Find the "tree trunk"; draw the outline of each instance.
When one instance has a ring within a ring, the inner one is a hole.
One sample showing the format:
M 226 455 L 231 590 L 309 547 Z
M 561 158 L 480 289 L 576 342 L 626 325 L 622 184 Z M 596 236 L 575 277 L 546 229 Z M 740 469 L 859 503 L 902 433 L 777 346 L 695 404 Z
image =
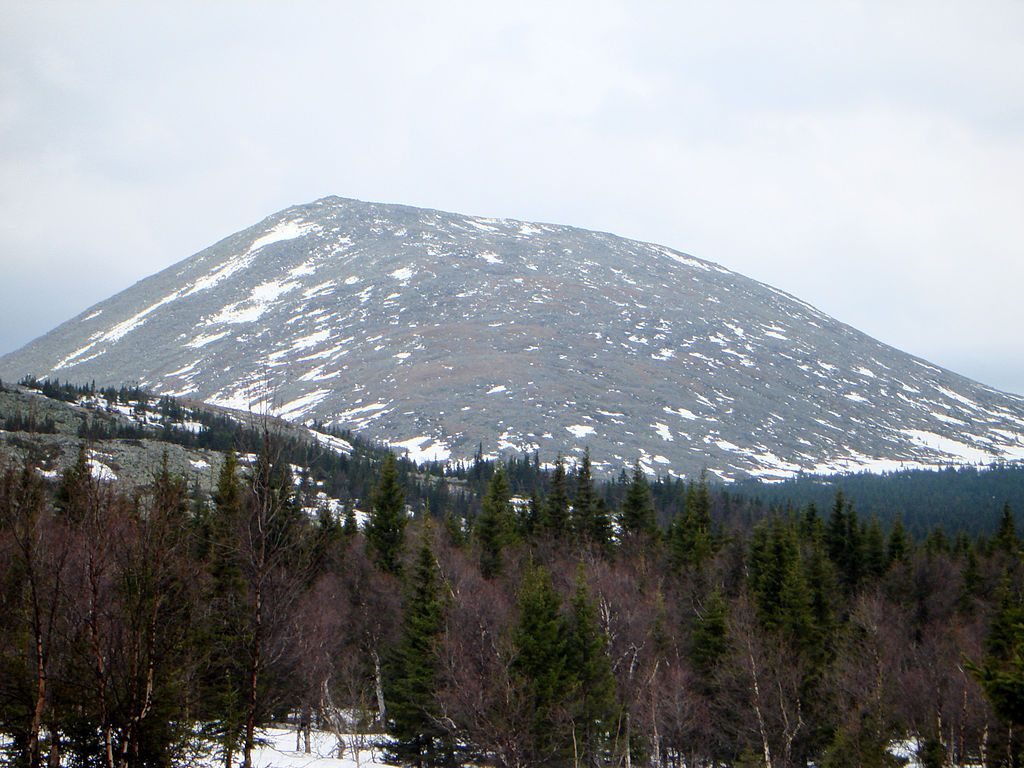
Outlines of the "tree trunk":
M 379 655 L 376 650 L 372 650 L 372 655 L 374 666 L 375 683 L 378 711 L 379 722 L 382 727 L 386 726 L 387 719 L 383 685 L 381 664 Z
M 758 725 L 758 729 L 762 744 L 764 764 L 766 768 L 772 768 L 772 761 L 770 748 L 763 711 L 757 663 L 754 657 L 753 649 L 750 644 L 749 638 L 747 638 L 748 659 L 752 680 L 753 704 Z
M 254 600 L 255 605 L 254 630 L 250 669 L 243 758 L 242 768 L 252 768 L 252 752 L 254 748 L 258 693 L 258 687 L 259 667 L 261 662 L 262 640 L 261 634 L 262 622 L 262 591 L 259 579 L 257 579 Z

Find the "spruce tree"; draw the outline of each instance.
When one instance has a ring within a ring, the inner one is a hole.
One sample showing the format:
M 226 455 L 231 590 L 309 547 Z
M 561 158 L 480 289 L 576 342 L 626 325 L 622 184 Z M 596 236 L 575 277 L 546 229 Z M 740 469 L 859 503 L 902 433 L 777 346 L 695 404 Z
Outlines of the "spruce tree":
M 713 691 L 715 672 L 729 650 L 728 622 L 728 607 L 720 589 L 717 585 L 704 601 L 696 617 L 690 637 L 689 656 L 696 672 L 701 690 L 706 696 Z
M 1004 503 L 999 525 L 996 533 L 992 541 L 994 547 L 998 550 L 1009 553 L 1016 553 L 1019 548 L 1019 540 L 1017 534 L 1014 516 L 1009 503 Z
M 635 462 L 631 478 L 624 497 L 620 514 L 620 524 L 625 535 L 634 537 L 643 536 L 654 536 L 657 532 L 654 503 L 646 477 L 638 462 Z
M 594 489 L 592 477 L 589 449 L 585 449 L 583 458 L 576 467 L 575 476 L 576 483 L 575 494 L 572 501 L 571 522 L 573 531 L 579 541 L 584 542 L 591 539 L 595 526 L 595 517 L 597 510 L 597 499 Z
M 518 619 L 512 634 L 513 655 L 509 666 L 516 688 L 520 691 L 528 719 L 528 731 L 524 748 L 528 761 L 534 765 L 557 764 L 559 757 L 564 756 L 571 740 L 559 727 L 572 694 L 573 680 L 567 669 L 567 635 L 565 622 L 561 614 L 561 602 L 552 585 L 547 571 L 541 566 L 530 563 L 524 573 L 518 597 Z
M 400 571 L 405 528 L 407 523 L 404 492 L 399 482 L 395 456 L 389 452 L 382 467 L 378 482 L 371 495 L 371 511 L 365 530 L 367 548 L 373 559 L 382 570 L 389 573 L 396 573 Z
M 567 675 L 573 680 L 575 695 L 571 707 L 571 713 L 575 737 L 573 741 L 575 752 L 574 765 L 600 766 L 607 753 L 617 713 L 617 699 L 616 684 L 607 650 L 607 638 L 599 626 L 597 611 L 589 595 L 582 565 L 577 574 L 576 587 L 570 605 L 571 609 L 566 641 Z
M 888 563 L 890 567 L 896 564 L 906 563 L 909 555 L 910 544 L 901 519 L 898 515 L 893 522 L 890 531 L 887 546 L 887 553 Z
M 690 482 L 687 487 L 684 511 L 673 518 L 669 531 L 668 542 L 670 565 L 675 569 L 691 568 L 700 571 L 710 557 L 714 548 L 710 510 L 711 506 L 709 493 L 706 482 L 706 474 L 702 472 L 699 483 Z
M 344 504 L 343 514 L 342 533 L 343 537 L 346 542 L 350 542 L 355 537 L 358 532 L 358 523 L 355 512 L 354 504 L 351 499 L 347 499 Z
M 388 704 L 389 730 L 394 739 L 389 748 L 391 758 L 401 764 L 426 768 L 450 762 L 452 751 L 440 722 L 435 696 L 439 685 L 438 650 L 444 626 L 445 605 L 441 593 L 441 578 L 430 541 L 432 530 L 428 519 L 424 526 L 421 543 L 407 587 L 402 616 L 401 638 L 390 659 L 386 693 Z
M 1005 573 L 997 595 L 998 606 L 991 620 L 985 646 L 985 658 L 982 666 L 971 665 L 971 669 L 996 713 L 1004 722 L 1015 728 L 1024 727 L 1024 601 L 1012 586 L 1009 575 Z
M 476 524 L 475 529 L 481 550 L 480 559 L 481 572 L 485 578 L 492 579 L 501 572 L 503 565 L 503 550 L 515 542 L 515 519 L 509 499 L 509 489 L 504 469 L 499 466 L 492 477 L 482 504 L 482 510 Z
M 887 560 L 884 536 L 877 516 L 872 516 L 864 537 L 864 570 L 867 577 L 873 580 L 881 578 L 887 569 Z
M 560 454 L 556 460 L 551 479 L 550 489 L 542 509 L 541 528 L 557 539 L 564 536 L 569 526 L 569 513 L 570 503 L 568 493 L 564 459 Z
M 202 681 L 201 711 L 207 735 L 218 747 L 226 766 L 231 766 L 235 754 L 242 744 L 246 722 L 245 689 L 247 680 L 248 632 L 247 590 L 238 542 L 242 535 L 244 499 L 242 486 L 238 474 L 238 461 L 234 450 L 229 450 L 221 464 L 209 522 L 210 533 L 209 560 L 210 586 L 206 596 L 210 609 L 207 622 L 202 629 L 204 645 L 210 649 L 205 666 L 206 673 Z

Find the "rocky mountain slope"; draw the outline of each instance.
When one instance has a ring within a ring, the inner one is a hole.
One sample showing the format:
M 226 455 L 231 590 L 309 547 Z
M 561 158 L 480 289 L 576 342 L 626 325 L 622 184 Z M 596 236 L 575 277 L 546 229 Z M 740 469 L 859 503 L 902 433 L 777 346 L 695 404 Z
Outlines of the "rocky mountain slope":
M 268 410 L 293 421 L 317 420 L 386 441 L 421 459 L 456 459 L 484 453 L 539 450 L 545 460 L 589 449 L 611 471 L 638 458 L 650 470 L 692 475 L 705 467 L 720 477 L 787 477 L 799 472 L 1024 459 L 1024 399 L 992 389 L 886 346 L 783 292 L 669 248 L 564 226 L 497 220 L 331 197 L 282 211 L 115 295 L 0 361 L 0 377 L 11 380 L 27 374 L 103 384 L 137 382 L 148 389 L 241 409 Z

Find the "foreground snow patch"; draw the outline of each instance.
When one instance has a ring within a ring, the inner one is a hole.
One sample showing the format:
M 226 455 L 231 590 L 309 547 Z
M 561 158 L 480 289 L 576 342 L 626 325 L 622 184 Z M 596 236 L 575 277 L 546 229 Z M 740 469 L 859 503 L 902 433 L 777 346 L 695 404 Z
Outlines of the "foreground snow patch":
M 357 753 L 354 747 L 355 739 L 343 738 L 339 755 L 339 740 L 332 734 L 316 730 L 311 733 L 311 751 L 296 750 L 296 733 L 293 729 L 271 728 L 260 732 L 258 736 L 266 744 L 253 751 L 253 768 L 368 768 L 391 765 L 385 762 L 381 750 L 372 746 L 372 736 L 359 739 L 365 745 Z M 197 764 L 203 768 L 222 768 L 224 762 L 209 755 Z

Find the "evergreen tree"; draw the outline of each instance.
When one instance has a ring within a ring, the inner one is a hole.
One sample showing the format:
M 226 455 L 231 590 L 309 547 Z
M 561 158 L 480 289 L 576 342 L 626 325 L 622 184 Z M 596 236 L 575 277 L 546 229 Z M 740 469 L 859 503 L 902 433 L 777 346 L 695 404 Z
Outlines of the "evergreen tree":
M 697 614 L 690 638 L 689 657 L 697 674 L 701 689 L 706 694 L 711 694 L 716 669 L 729 650 L 728 621 L 728 607 L 720 588 L 716 586 L 705 600 Z
M 389 453 L 384 462 L 378 481 L 371 496 L 371 511 L 365 530 L 367 549 L 380 568 L 389 573 L 398 573 L 400 569 L 405 527 L 407 523 L 404 492 L 399 482 L 396 461 L 394 455 Z
M 547 572 L 541 565 L 529 564 L 524 573 L 518 599 L 518 619 L 512 634 L 513 654 L 509 667 L 516 686 L 522 693 L 529 721 L 524 748 L 529 763 L 536 765 L 559 764 L 559 758 L 565 755 L 570 740 L 560 726 L 568 715 L 566 711 L 573 686 L 573 680 L 567 668 L 567 635 L 565 622 L 560 613 L 561 603 Z
M 620 524 L 625 535 L 630 536 L 654 536 L 657 532 L 654 504 L 650 489 L 645 474 L 637 461 L 633 469 L 632 475 L 623 500 L 620 515 Z
M 1005 575 L 999 591 L 998 607 L 991 621 L 986 642 L 986 654 L 982 667 L 971 666 L 996 714 L 1006 723 L 1016 728 L 1024 726 L 1024 600 L 1011 588 L 1009 577 Z
M 1009 503 L 1004 503 L 999 525 L 996 533 L 992 541 L 993 545 L 996 549 L 1009 553 L 1016 553 L 1019 548 L 1019 540 L 1017 534 L 1014 516 Z
M 226 766 L 231 767 L 236 751 L 242 746 L 246 719 L 245 694 L 248 646 L 247 590 L 243 573 L 238 539 L 242 534 L 244 500 L 242 486 L 238 476 L 237 455 L 230 449 L 221 465 L 209 520 L 210 538 L 210 587 L 206 596 L 210 609 L 207 623 L 203 626 L 204 644 L 210 651 L 202 684 L 204 692 L 201 698 L 203 716 L 207 723 L 206 735 L 218 746 Z
M 702 473 L 698 483 L 691 482 L 687 485 L 684 512 L 676 515 L 670 526 L 668 538 L 670 563 L 675 569 L 690 568 L 700 571 L 713 552 L 714 546 L 712 530 L 710 495 L 706 483 L 706 474 Z
M 593 482 L 589 449 L 586 449 L 582 459 L 576 468 L 576 487 L 573 499 L 571 516 L 572 528 L 579 541 L 603 547 L 610 543 L 611 527 L 607 508 L 596 495 Z
M 475 527 L 481 550 L 480 559 L 481 571 L 485 578 L 493 578 L 501 572 L 503 565 L 502 551 L 515 542 L 515 519 L 509 499 L 509 489 L 507 479 L 503 468 L 499 466 L 492 477 L 486 494 L 482 502 L 482 510 Z
M 882 577 L 887 569 L 887 559 L 885 541 L 879 520 L 873 515 L 865 531 L 864 542 L 864 567 L 865 575 L 870 579 L 877 579 Z
M 570 503 L 568 493 L 564 459 L 560 454 L 556 460 L 551 479 L 550 489 L 542 509 L 542 528 L 556 538 L 564 536 L 569 526 L 569 515 Z
M 617 712 L 616 684 L 607 650 L 607 638 L 598 625 L 597 611 L 590 598 L 582 565 L 577 574 L 576 588 L 570 604 L 571 610 L 566 642 L 567 674 L 573 681 L 576 693 L 571 708 L 571 715 L 575 734 L 574 743 L 574 765 L 599 766 L 607 754 Z
M 403 611 L 401 637 L 390 659 L 387 691 L 389 730 L 394 739 L 389 748 L 391 758 L 399 763 L 424 768 L 450 763 L 452 748 L 440 723 L 435 697 L 438 686 L 438 650 L 444 626 L 445 605 L 441 595 L 441 579 L 430 541 L 432 533 L 430 523 L 426 521 L 418 554 L 411 574 Z
M 344 504 L 342 530 L 342 534 L 345 541 L 350 541 L 358 534 L 358 523 L 352 499 L 347 499 Z
M 887 554 L 889 566 L 899 563 L 905 563 L 909 555 L 910 545 L 901 518 L 897 516 L 892 525 L 889 536 L 887 548 Z

